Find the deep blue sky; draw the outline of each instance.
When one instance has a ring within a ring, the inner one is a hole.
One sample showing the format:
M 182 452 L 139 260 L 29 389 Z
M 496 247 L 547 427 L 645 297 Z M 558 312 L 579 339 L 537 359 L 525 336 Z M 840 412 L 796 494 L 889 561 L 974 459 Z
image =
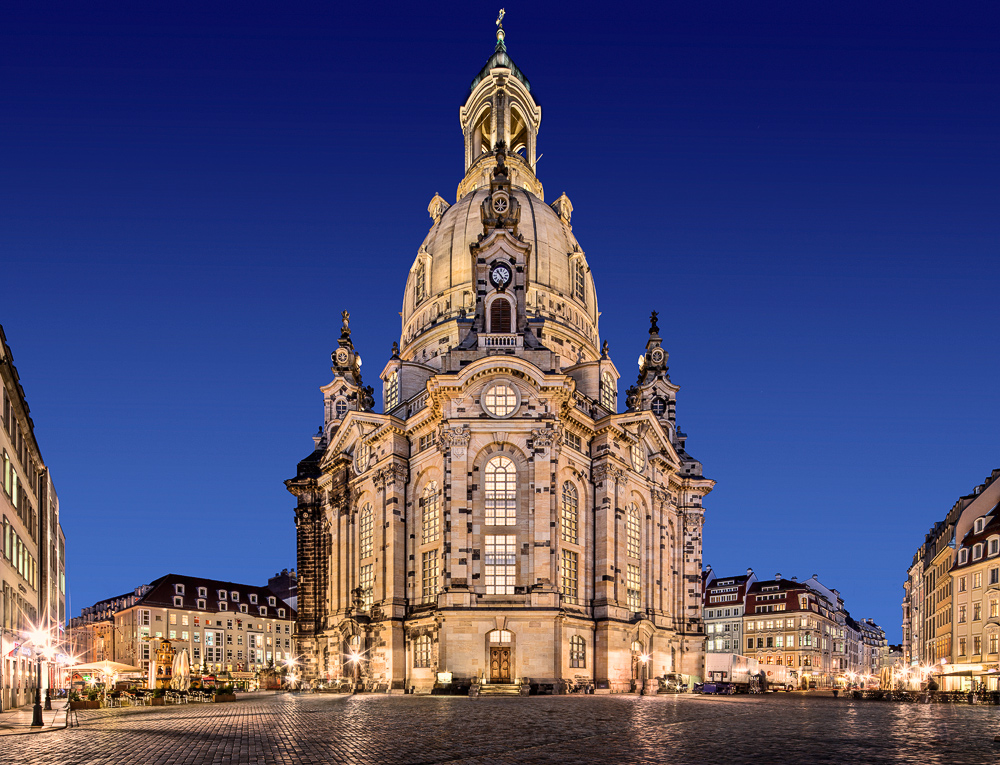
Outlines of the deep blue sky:
M 720 571 L 811 576 L 839 589 L 855 617 L 874 617 L 897 642 L 904 573 L 927 528 L 1000 463 L 997 345 L 1000 225 L 1000 9 L 993 3 L 672 3 L 631 7 L 604 3 L 546 6 L 506 0 L 508 48 L 543 105 L 539 173 L 550 201 L 565 190 L 575 206 L 574 229 L 595 273 L 605 338 L 627 380 L 644 343 L 649 310 L 658 308 L 690 451 L 719 484 L 706 503 L 705 561 Z M 495 4 L 131 3 L 6 4 L 0 32 L 0 314 L 63 507 L 72 611 L 172 571 L 258 583 L 295 561 L 293 499 L 282 486 L 311 448 L 342 310 L 347 309 L 372 384 L 399 332 L 398 312 L 406 273 L 430 224 L 425 207 L 435 191 L 452 200 L 463 169 L 458 107 L 493 48 Z

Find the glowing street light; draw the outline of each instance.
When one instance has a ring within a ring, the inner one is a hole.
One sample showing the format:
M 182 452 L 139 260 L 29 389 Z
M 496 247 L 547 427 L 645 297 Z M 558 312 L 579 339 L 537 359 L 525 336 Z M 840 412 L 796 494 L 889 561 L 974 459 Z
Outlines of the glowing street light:
M 43 727 L 41 692 L 42 656 L 50 654 L 52 650 L 50 631 L 36 624 L 27 634 L 28 640 L 32 644 L 36 662 L 36 688 L 31 727 Z M 52 709 L 50 699 L 46 705 L 48 709 Z

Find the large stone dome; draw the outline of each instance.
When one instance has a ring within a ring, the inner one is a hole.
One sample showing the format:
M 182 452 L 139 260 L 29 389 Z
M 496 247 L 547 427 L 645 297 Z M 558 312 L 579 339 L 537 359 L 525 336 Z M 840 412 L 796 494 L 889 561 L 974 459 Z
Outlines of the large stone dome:
M 446 203 L 439 196 L 436 216 L 434 201 L 430 209 L 435 222 L 420 248 L 408 277 L 402 305 L 401 358 L 432 363 L 438 355 L 461 341 L 466 330 L 462 319 L 471 318 L 475 311 L 474 263 L 470 248 L 483 232 L 480 209 L 490 190 L 478 189 L 466 194 L 454 205 L 439 213 Z M 536 196 L 522 189 L 514 189 L 512 193 L 521 205 L 520 234 L 531 249 L 528 265 L 525 305 L 528 318 L 543 319 L 539 339 L 570 362 L 599 359 L 598 310 L 595 288 L 590 270 L 570 226 L 571 203 L 563 194 L 551 207 Z

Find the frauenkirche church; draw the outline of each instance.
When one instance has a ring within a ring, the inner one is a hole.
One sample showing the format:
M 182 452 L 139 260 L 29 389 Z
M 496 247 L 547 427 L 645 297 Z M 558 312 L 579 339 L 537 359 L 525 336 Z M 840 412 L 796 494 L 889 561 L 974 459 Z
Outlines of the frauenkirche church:
M 324 422 L 313 453 L 301 462 L 287 489 L 297 497 L 298 637 L 302 676 L 311 682 L 394 692 L 462 692 L 468 687 L 554 690 L 591 685 L 601 692 L 652 688 L 665 675 L 700 676 L 705 642 L 701 616 L 703 498 L 714 485 L 687 451 L 674 415 L 678 386 L 671 381 L 654 313 L 637 382 L 626 389 L 624 413 L 618 409 L 619 371 L 599 337 L 597 296 L 588 259 L 571 231 L 572 203 L 564 194 L 548 205 L 535 171 L 537 135 L 542 117 L 528 81 L 508 56 L 500 25 L 495 51 L 475 79 L 460 111 L 466 170 L 453 205 L 435 194 L 428 209 L 434 224 L 417 251 L 403 294 L 401 336 L 382 372 L 383 413 L 376 413 L 373 387 L 364 386 L 346 312 L 333 363 L 334 380 L 323 388 Z

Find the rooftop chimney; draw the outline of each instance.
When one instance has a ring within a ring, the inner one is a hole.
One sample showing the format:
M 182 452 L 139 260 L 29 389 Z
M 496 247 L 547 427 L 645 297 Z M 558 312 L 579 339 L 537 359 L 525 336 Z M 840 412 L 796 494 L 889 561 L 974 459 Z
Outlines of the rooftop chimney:
M 774 579 L 778 581 L 779 581 L 783 578 L 782 577 L 779 571 L 778 573 L 775 574 Z

